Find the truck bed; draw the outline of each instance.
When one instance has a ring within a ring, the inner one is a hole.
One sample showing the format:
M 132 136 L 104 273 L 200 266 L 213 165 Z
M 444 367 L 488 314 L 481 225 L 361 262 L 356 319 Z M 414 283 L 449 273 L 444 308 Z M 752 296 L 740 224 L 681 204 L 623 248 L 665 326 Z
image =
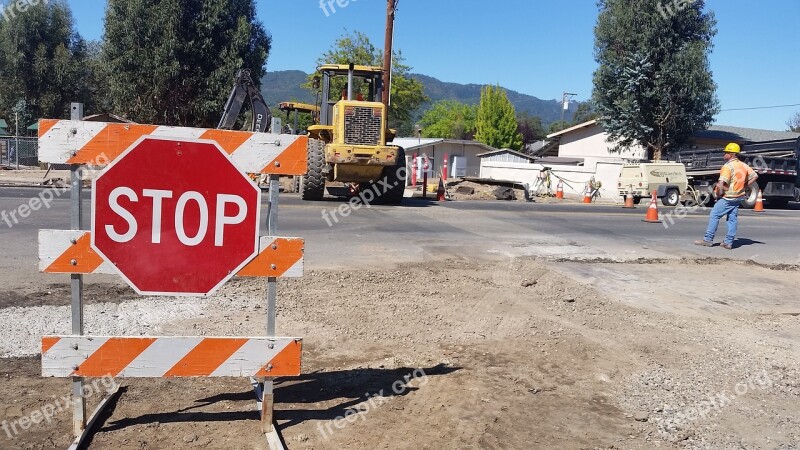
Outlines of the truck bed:
M 798 160 L 800 156 L 800 138 L 747 144 L 743 148 L 739 158 L 752 167 L 758 174 L 769 174 L 798 176 Z M 677 152 L 673 156 L 676 161 L 683 163 L 686 167 L 688 175 L 708 175 L 719 172 L 725 162 L 722 149 L 701 150 L 685 149 Z

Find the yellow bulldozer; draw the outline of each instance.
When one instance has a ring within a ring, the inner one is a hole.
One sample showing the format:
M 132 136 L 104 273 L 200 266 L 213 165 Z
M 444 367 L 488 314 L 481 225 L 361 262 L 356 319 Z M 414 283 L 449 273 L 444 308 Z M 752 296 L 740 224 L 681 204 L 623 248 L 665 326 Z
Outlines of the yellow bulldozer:
M 316 78 L 313 84 L 321 90 L 319 105 L 319 123 L 309 127 L 308 171 L 301 184 L 302 198 L 306 200 L 320 200 L 324 197 L 326 182 L 340 182 L 351 185 L 353 193 L 369 190 L 373 191 L 375 203 L 398 204 L 402 201 L 406 183 L 406 165 L 404 149 L 386 144 L 394 139 L 394 132 L 387 127 L 387 109 L 381 98 L 383 94 L 383 69 L 378 67 L 351 65 L 324 65 L 319 68 L 320 77 Z

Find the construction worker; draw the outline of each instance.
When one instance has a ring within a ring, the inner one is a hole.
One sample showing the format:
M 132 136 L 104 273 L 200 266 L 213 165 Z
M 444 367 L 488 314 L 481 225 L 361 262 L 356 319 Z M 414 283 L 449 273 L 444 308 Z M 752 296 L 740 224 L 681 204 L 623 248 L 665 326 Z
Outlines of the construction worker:
M 736 235 L 738 223 L 738 210 L 746 195 L 746 190 L 755 183 L 758 177 L 754 170 L 745 163 L 739 160 L 738 156 L 741 151 L 740 146 L 735 143 L 729 143 L 724 150 L 724 158 L 726 162 L 721 170 L 719 180 L 713 189 L 717 202 L 711 211 L 708 226 L 703 240 L 694 241 L 696 245 L 711 247 L 721 218 L 727 215 L 727 233 L 721 247 L 729 250 L 733 248 L 733 243 Z

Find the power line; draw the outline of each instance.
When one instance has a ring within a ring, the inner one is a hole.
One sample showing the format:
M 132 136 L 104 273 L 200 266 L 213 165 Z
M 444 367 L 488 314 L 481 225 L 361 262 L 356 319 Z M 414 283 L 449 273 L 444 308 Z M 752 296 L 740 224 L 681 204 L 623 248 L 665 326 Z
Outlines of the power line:
M 751 110 L 768 109 L 774 109 L 800 106 L 800 103 L 798 104 L 781 105 L 771 106 L 754 107 L 742 108 L 737 108 L 721 110 L 720 112 L 735 111 Z

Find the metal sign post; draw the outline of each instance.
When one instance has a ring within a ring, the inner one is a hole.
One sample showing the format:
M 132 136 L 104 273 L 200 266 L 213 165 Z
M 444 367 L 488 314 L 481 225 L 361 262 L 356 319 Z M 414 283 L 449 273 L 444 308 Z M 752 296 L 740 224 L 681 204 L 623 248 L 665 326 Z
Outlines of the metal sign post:
M 274 424 L 274 379 L 268 379 L 264 381 L 262 404 L 262 431 L 266 434 L 271 450 L 283 449 L 282 443 L 277 433 L 277 429 Z M 280 184 L 278 175 L 270 175 L 269 182 L 269 196 L 267 226 L 269 236 L 277 236 L 277 225 Z M 272 337 L 276 335 L 277 298 L 277 278 L 269 277 L 267 283 L 267 336 Z
M 71 184 L 70 198 L 71 204 L 71 216 L 70 225 L 72 230 L 81 230 L 83 214 L 82 201 L 82 194 L 81 165 L 75 164 L 70 166 Z M 83 323 L 83 274 L 71 274 L 71 311 L 72 323 L 71 330 L 73 335 L 83 335 L 84 330 Z M 74 437 L 80 437 L 86 425 L 86 407 L 83 395 L 83 377 L 72 377 L 73 430 Z M 73 103 L 71 107 L 71 120 L 83 120 L 83 104 Z

